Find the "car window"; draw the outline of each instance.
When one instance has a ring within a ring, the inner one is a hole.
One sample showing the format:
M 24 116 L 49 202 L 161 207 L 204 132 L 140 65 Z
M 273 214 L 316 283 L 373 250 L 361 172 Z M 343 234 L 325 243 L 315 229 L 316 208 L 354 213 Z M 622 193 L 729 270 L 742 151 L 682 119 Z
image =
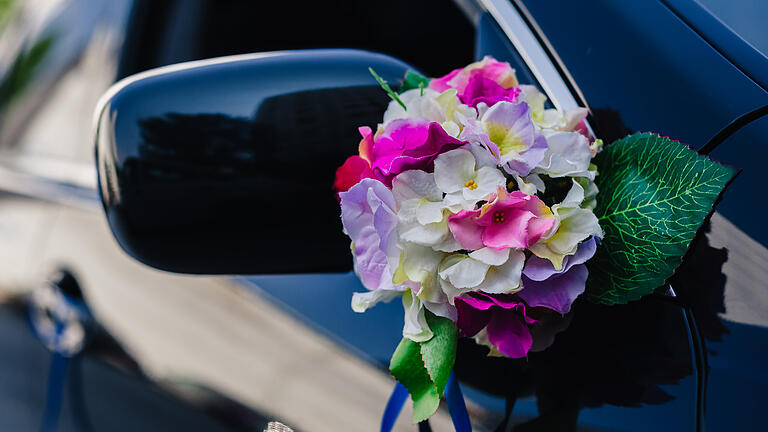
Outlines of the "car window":
M 439 0 L 395 0 L 375 5 L 366 1 L 344 2 L 304 2 L 299 5 L 289 2 L 255 2 L 228 0 L 185 0 L 167 1 L 139 0 L 136 4 L 119 74 L 124 77 L 150 68 L 183 61 L 254 52 L 296 49 L 329 48 L 355 48 L 380 52 L 401 59 L 429 75 L 441 75 L 456 67 L 473 61 L 474 26 L 454 2 Z

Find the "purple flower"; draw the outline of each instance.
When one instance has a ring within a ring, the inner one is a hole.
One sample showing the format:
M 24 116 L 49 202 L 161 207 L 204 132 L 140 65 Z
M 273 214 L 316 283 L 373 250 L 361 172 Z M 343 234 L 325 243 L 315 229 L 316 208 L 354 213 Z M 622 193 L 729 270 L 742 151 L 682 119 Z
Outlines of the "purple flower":
M 548 147 L 547 141 L 537 128 L 533 121 L 530 107 L 525 103 L 513 103 L 505 101 L 499 101 L 485 111 L 478 120 L 469 120 L 461 134 L 460 139 L 481 145 L 486 148 L 495 162 L 509 172 L 511 170 L 521 176 L 526 176 L 543 159 Z
M 501 294 L 490 295 L 479 292 L 473 292 L 464 297 L 455 297 L 455 304 L 457 311 L 457 325 L 462 335 L 472 337 L 478 334 L 482 329 L 486 328 L 488 340 L 500 353 L 512 358 L 525 358 L 532 345 L 532 337 L 527 325 L 537 322 L 526 315 L 525 304 L 513 295 Z
M 397 220 L 397 216 L 395 212 L 395 200 L 390 190 L 382 183 L 374 179 L 365 178 L 353 186 L 348 191 L 340 193 L 342 223 L 354 246 L 355 269 L 365 287 L 370 290 L 387 289 L 395 289 L 392 282 L 392 272 L 387 259 L 387 250 L 396 240 L 394 230 Z
M 528 260 L 523 271 L 523 288 L 518 294 L 530 307 L 545 307 L 556 311 L 562 314 L 568 313 L 574 300 L 584 292 L 588 271 L 584 263 L 594 255 L 596 248 L 596 239 L 592 237 L 579 245 L 575 254 L 570 256 L 565 256 L 561 270 L 556 270 L 551 261 L 533 255 Z

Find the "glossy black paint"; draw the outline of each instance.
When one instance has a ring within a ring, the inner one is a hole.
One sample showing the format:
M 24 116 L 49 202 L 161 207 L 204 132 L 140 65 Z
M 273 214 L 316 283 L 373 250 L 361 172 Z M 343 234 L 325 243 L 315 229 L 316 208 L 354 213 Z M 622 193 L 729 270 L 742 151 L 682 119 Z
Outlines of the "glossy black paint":
M 683 309 L 671 298 L 653 296 L 628 305 L 612 307 L 578 301 L 569 315 L 555 326 L 554 344 L 545 350 L 531 353 L 527 359 L 490 358 L 486 349 L 467 339 L 460 340 L 455 369 L 467 399 L 481 408 L 484 414 L 477 417 L 480 430 L 558 431 L 563 430 L 694 431 L 696 426 L 697 366 L 690 342 L 691 336 Z M 378 305 L 361 315 L 347 308 L 352 293 L 364 290 L 356 276 L 349 273 L 341 275 L 252 276 L 240 279 L 244 286 L 273 301 L 275 305 L 295 314 L 310 326 L 360 357 L 386 369 L 391 355 L 402 336 L 403 307 L 398 301 Z M 712 273 L 719 274 L 718 265 L 712 265 Z
M 551 357 L 544 351 L 525 363 L 484 358 L 473 344 L 461 345 L 458 366 L 481 362 L 482 366 L 498 361 L 505 373 L 498 383 L 482 383 L 483 377 L 461 372 L 466 396 L 494 415 L 487 424 L 494 428 L 509 411 L 512 424 L 527 422 L 514 430 L 550 430 L 571 427 L 578 412 L 578 430 L 689 430 L 696 427 L 696 416 L 704 416 L 707 430 L 756 429 L 763 423 L 766 354 L 764 329 L 722 320 L 726 278 L 720 270 L 728 253 L 711 249 L 689 258 L 694 278 L 676 281 L 683 308 L 652 298 L 613 312 L 578 305 L 573 327 L 563 332 L 553 350 L 569 358 Z M 586 95 L 602 137 L 616 137 L 632 129 L 657 130 L 700 146 L 726 123 L 764 99 L 751 91 L 757 89 L 674 14 L 670 14 L 656 2 L 594 2 L 526 1 Z M 191 51 L 189 40 L 175 46 L 170 36 L 161 44 L 155 36 L 170 32 L 183 19 L 172 13 L 157 20 L 154 33 L 136 21 L 127 40 L 143 39 L 134 52 L 147 57 L 120 70 L 127 74 L 165 63 L 225 54 L 220 49 L 233 49 L 229 53 L 303 47 L 364 46 L 406 59 L 431 75 L 446 73 L 451 66 L 470 61 L 465 49 L 457 52 L 456 40 L 463 41 L 462 49 L 471 39 L 471 28 L 451 26 L 453 32 L 436 32 L 419 13 L 399 7 L 373 8 L 363 1 L 358 6 L 319 4 L 308 10 L 288 3 L 271 4 L 274 20 L 254 19 L 243 11 L 243 3 L 212 0 L 204 10 L 222 18 L 216 27 L 189 24 L 190 32 L 209 50 Z M 348 308 L 350 293 L 364 289 L 352 273 L 338 275 L 289 275 L 248 277 L 299 319 L 384 368 L 401 335 L 402 307 L 396 303 L 381 305 L 360 316 Z M 196 414 L 205 408 L 198 401 L 182 410 L 168 409 L 168 401 L 159 401 L 137 390 L 146 379 L 129 373 L 110 380 L 116 371 L 104 363 L 85 383 L 90 408 L 101 418 L 97 429 L 142 428 L 135 413 L 150 413 L 153 426 L 167 429 L 179 424 L 203 430 L 220 430 Z M 762 180 L 762 153 L 765 127 L 734 143 L 726 142 L 713 155 L 745 168 L 738 183 L 734 184 L 718 209 L 765 245 L 765 226 L 756 215 Z M 9 406 L 25 400 L 31 410 L 4 417 L 8 430 L 26 430 L 41 415 L 46 356 L 35 358 L 27 347 L 35 342 L 4 357 Z M 221 131 L 220 124 L 250 123 L 256 103 L 242 112 L 199 110 L 203 117 L 163 116 L 162 111 L 146 122 L 149 137 L 167 137 L 168 126 L 193 123 L 197 132 L 227 136 L 226 143 L 238 141 L 240 125 Z M 489 53 L 515 62 L 510 45 L 487 18 L 478 28 L 477 58 Z M 332 7 L 359 12 L 367 10 L 378 18 L 354 20 L 339 14 L 346 27 L 327 25 L 336 11 Z M 425 24 L 396 26 L 410 29 L 398 40 L 384 37 L 393 16 Z M 159 240 L 188 244 L 197 240 L 163 237 L 158 228 L 175 230 L 172 218 L 149 221 L 157 225 Z M 252 259 L 263 259 L 273 250 L 256 236 L 250 236 Z M 172 3 L 189 12 L 191 1 L 148 2 L 137 2 L 167 9 Z M 687 311 L 694 313 L 698 335 L 685 336 Z M 314 22 L 318 24 L 311 41 L 294 29 Z M 613 382 L 600 380 L 604 368 L 626 386 L 616 390 Z M 6 348 L 23 340 L 16 331 L 8 331 Z M 355 132 L 343 151 L 345 156 L 353 152 L 357 139 Z M 211 167 L 196 159 L 194 166 L 207 177 Z M 19 363 L 31 367 L 31 374 L 13 373 Z M 269 38 L 241 32 L 245 27 L 257 29 Z M 704 358 L 690 339 L 703 339 Z M 88 262 L 84 269 L 95 272 L 102 262 Z M 718 79 L 725 91 L 707 91 Z M 3 309 L 4 329 L 22 329 L 6 320 Z M 129 403 L 115 402 L 114 394 L 125 394 Z M 758 314 L 767 311 L 758 302 L 750 305 Z M 160 242 L 144 244 L 145 249 L 166 247 Z M 279 272 L 280 264 L 267 263 L 270 272 Z M 291 219 L 281 214 L 270 227 Z M 23 413 L 32 423 L 15 423 Z M 256 1 L 248 10 L 255 11 L 265 6 Z M 553 409 L 547 402 L 562 392 Z M 147 152 L 155 158 L 158 149 L 153 144 Z M 179 107 L 179 113 L 194 115 L 193 105 L 188 112 Z M 673 397 L 659 400 L 659 390 Z M 385 104 L 381 90 L 372 89 Z M 293 25 L 293 31 L 275 31 Z M 122 60 L 131 60 L 127 48 Z M 696 353 L 686 354 L 689 343 Z M 370 31 L 361 37 L 360 28 Z M 336 225 L 327 232 L 339 232 Z M 227 412 L 226 419 L 238 418 Z
M 652 131 L 675 138 L 699 149 L 721 129 L 738 116 L 768 103 L 768 93 L 724 57 L 660 1 L 642 1 L 620 2 L 606 0 L 571 2 L 559 0 L 539 1 L 522 0 L 583 93 L 592 110 L 592 118 L 597 134 L 609 142 L 622 136 L 627 131 Z
M 349 244 L 341 230 L 338 206 L 332 187 L 334 169 L 357 150 L 359 125 L 376 125 L 389 100 L 368 72 L 369 65 L 391 83 L 403 76 L 409 65 L 384 55 L 352 50 L 312 50 L 266 54 L 254 58 L 226 60 L 160 73 L 124 83 L 101 111 L 97 140 L 97 154 L 100 190 L 111 229 L 122 247 L 141 262 L 160 269 L 184 273 L 229 274 L 345 271 L 350 269 Z

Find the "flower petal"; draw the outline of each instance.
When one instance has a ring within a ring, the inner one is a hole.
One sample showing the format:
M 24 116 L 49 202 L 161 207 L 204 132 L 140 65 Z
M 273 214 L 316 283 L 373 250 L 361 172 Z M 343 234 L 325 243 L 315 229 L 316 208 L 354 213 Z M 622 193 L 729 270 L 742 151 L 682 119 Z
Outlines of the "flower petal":
M 370 291 L 363 293 L 357 292 L 353 293 L 351 304 L 353 311 L 361 313 L 381 302 L 388 302 L 398 296 L 402 295 L 402 291 L 380 289 L 378 290 Z
M 521 288 L 521 279 L 522 271 L 525 260 L 525 254 L 521 251 L 511 250 L 508 261 L 500 266 L 494 266 L 489 269 L 483 282 L 476 289 L 486 293 L 495 294 L 504 294 L 518 292 Z
M 458 242 L 464 249 L 475 250 L 484 247 L 482 236 L 484 228 L 476 223 L 473 218 L 480 212 L 464 210 L 456 214 L 452 215 L 448 218 L 449 222 L 449 228 Z
M 593 256 L 596 250 L 596 239 L 593 237 L 578 245 L 577 250 L 575 254 L 564 258 L 562 268 L 558 271 L 549 260 L 533 255 L 528 258 L 523 271 L 524 276 L 533 281 L 543 281 L 555 275 L 563 273 L 567 271 L 572 267 L 576 265 L 583 264 Z
M 411 293 L 410 289 L 403 292 L 402 300 L 405 312 L 403 332 L 403 336 L 415 342 L 424 342 L 433 338 L 433 333 L 427 324 L 424 312 L 424 308 L 420 300 Z
M 470 253 L 469 256 L 474 259 L 486 264 L 495 266 L 499 266 L 503 264 L 508 260 L 510 253 L 510 249 L 501 249 L 501 250 L 488 247 L 484 247 Z
M 455 304 L 457 312 L 457 326 L 464 337 L 473 337 L 488 324 L 492 314 L 487 312 L 487 309 L 491 307 L 494 303 L 480 300 L 483 304 L 487 304 L 487 308 L 476 307 L 477 300 L 471 297 L 467 298 L 459 297 L 455 299 Z
M 442 193 L 435 182 L 434 175 L 420 170 L 410 170 L 399 174 L 393 179 L 392 186 L 392 193 L 398 205 L 402 204 L 404 201 L 412 199 L 423 199 L 431 201 L 442 201 Z
M 574 300 L 584 292 L 588 273 L 586 265 L 582 264 L 571 267 L 567 272 L 555 276 L 543 281 L 535 281 L 524 277 L 523 282 L 524 289 L 516 294 L 525 301 L 530 307 L 545 307 L 556 311 L 562 314 L 568 313 Z
M 489 341 L 496 347 L 498 351 L 507 356 L 513 358 L 525 358 L 532 345 L 533 340 L 530 331 L 516 311 L 512 310 L 496 310 L 493 314 L 487 325 L 487 332 Z
M 450 260 L 445 260 L 439 271 L 439 276 L 443 279 L 447 280 L 458 289 L 463 289 L 476 287 L 484 280 L 490 266 L 489 265 L 462 254 L 457 254 Z
M 462 149 L 455 149 L 439 155 L 435 161 L 434 173 L 436 185 L 444 192 L 449 193 L 456 192 L 465 188 L 465 183 L 475 178 L 475 158 L 470 151 Z

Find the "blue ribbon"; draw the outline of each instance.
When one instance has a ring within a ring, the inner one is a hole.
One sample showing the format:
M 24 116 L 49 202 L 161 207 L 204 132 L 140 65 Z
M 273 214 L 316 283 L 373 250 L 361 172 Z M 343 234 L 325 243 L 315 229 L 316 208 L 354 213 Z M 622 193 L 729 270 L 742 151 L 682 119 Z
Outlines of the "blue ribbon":
M 453 372 L 451 372 L 444 393 L 453 425 L 456 432 L 471 432 L 471 426 L 463 395 Z M 395 386 L 386 406 L 382 419 L 380 432 L 391 432 L 409 394 L 407 389 L 403 385 L 398 382 Z
M 401 383 L 397 382 L 386 406 L 382 419 L 380 431 L 383 432 L 390 432 L 392 429 L 408 397 L 409 393 L 408 391 Z
M 472 429 L 463 395 L 459 386 L 458 381 L 455 377 L 454 373 L 452 372 L 448 380 L 444 394 L 452 421 L 456 432 L 471 432 Z
M 56 430 L 62 403 L 62 399 L 69 359 L 58 353 L 52 353 L 46 396 L 46 401 L 41 432 L 51 432 Z

